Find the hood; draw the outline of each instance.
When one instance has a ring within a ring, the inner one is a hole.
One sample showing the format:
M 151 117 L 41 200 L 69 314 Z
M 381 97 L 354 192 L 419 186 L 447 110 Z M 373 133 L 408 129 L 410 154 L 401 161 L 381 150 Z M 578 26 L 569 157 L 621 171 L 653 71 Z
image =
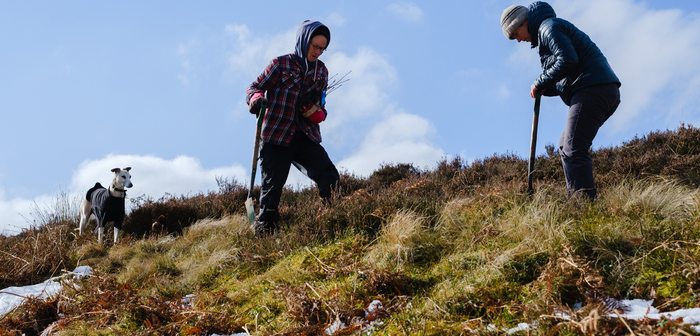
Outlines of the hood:
M 556 14 L 554 10 L 548 3 L 541 1 L 536 1 L 529 5 L 527 10 L 528 30 L 531 40 L 531 45 L 533 48 L 538 46 L 538 34 L 539 28 L 542 22 L 546 19 L 556 17 Z
M 327 43 L 326 48 L 330 43 L 330 31 L 325 25 L 318 21 L 314 21 L 306 20 L 299 24 L 296 36 L 296 41 L 295 54 L 301 59 L 305 61 L 309 47 L 311 38 L 313 34 L 317 29 L 321 29 L 320 34 L 324 35 L 327 39 Z

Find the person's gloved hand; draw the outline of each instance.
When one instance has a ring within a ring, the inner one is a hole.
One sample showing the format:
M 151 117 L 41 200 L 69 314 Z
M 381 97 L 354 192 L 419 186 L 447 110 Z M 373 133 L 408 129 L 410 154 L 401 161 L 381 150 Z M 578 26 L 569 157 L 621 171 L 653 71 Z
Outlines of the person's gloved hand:
M 318 124 L 325 120 L 326 115 L 325 114 L 323 110 L 319 108 L 320 109 L 318 109 L 307 117 L 309 120 L 317 124 Z
M 300 111 L 304 117 L 308 118 L 311 121 L 318 124 L 325 120 L 326 115 L 322 108 L 320 107 L 318 103 L 314 103 L 300 107 Z
M 249 105 L 249 112 L 252 114 L 258 115 L 260 111 L 262 103 L 265 102 L 267 105 L 267 101 L 265 97 L 263 92 L 257 92 L 251 97 Z
M 313 94 L 310 94 L 304 97 L 301 102 L 299 110 L 300 113 L 311 121 L 317 124 L 325 120 L 326 115 L 321 106 L 321 95 L 317 93 Z

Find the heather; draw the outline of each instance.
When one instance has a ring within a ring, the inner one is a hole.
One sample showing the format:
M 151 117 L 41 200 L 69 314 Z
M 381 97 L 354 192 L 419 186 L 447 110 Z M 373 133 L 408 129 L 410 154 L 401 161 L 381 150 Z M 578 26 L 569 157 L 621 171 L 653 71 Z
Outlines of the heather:
M 37 212 L 37 224 L 14 237 L 0 236 L 0 288 L 36 283 L 79 265 L 90 265 L 96 273 L 82 280 L 66 283 L 60 295 L 44 300 L 33 298 L 0 320 L 0 335 L 40 334 L 44 329 L 62 335 L 198 335 L 246 333 L 253 335 L 322 335 L 330 326 L 341 322 L 346 328 L 334 334 L 411 335 L 496 335 L 523 323 L 537 326 L 526 333 L 542 335 L 695 334 L 680 321 L 630 320 L 608 317 L 621 309 L 614 300 L 638 298 L 655 299 L 655 305 L 668 309 L 699 307 L 700 271 L 700 129 L 684 124 L 675 130 L 653 132 L 612 147 L 592 151 L 600 199 L 594 202 L 566 195 L 560 159 L 551 145 L 536 161 L 535 194 L 526 193 L 527 159 L 508 154 L 499 154 L 467 163 L 458 158 L 442 161 L 433 170 L 422 170 L 405 163 L 387 163 L 366 178 L 344 173 L 331 205 L 322 203 L 315 188 L 285 189 L 282 198 L 280 233 L 262 238 L 252 235 L 244 215 L 247 187 L 235 180 L 219 179 L 219 190 L 204 194 L 135 200 L 124 225 L 125 238 L 116 244 L 99 245 L 91 235 L 76 236 L 78 202 L 60 194 L 52 209 Z M 377 299 L 383 308 L 369 315 L 365 311 Z

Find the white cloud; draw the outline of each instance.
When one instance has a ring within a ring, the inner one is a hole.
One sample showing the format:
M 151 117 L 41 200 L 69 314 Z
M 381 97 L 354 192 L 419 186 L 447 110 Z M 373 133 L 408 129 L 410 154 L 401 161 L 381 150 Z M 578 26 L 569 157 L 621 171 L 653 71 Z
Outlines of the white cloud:
M 435 128 L 428 120 L 416 115 L 400 112 L 391 115 L 381 122 L 374 126 L 361 145 L 358 151 L 349 157 L 342 160 L 338 165 L 347 169 L 352 173 L 363 176 L 369 175 L 382 164 L 397 163 L 412 163 L 415 167 L 425 168 L 432 167 L 440 160 L 446 157 L 444 151 L 431 145 L 427 137 L 435 132 Z
M 178 45 L 178 49 L 177 51 L 181 66 L 181 72 L 178 76 L 181 82 L 184 86 L 188 86 L 196 79 L 197 73 L 194 68 L 192 59 L 193 55 L 199 46 L 199 42 L 195 39 L 191 39 L 186 43 L 182 43 Z
M 397 86 L 397 78 L 396 71 L 382 55 L 367 47 L 360 47 L 355 55 L 349 55 L 344 52 L 330 50 L 322 55 L 321 59 L 326 64 L 331 76 L 336 75 L 337 79 L 351 71 L 347 77 L 348 81 L 340 89 L 329 94 L 327 106 L 331 117 L 322 124 L 323 130 L 332 130 L 341 126 L 346 127 L 348 122 L 355 121 L 365 118 L 382 110 L 389 100 L 387 88 Z M 278 56 L 294 51 L 296 28 L 285 31 L 275 35 L 259 36 L 253 33 L 244 25 L 232 25 L 226 25 L 226 30 L 229 35 L 234 37 L 233 49 L 229 58 L 231 70 L 245 73 L 245 77 L 251 80 L 261 73 L 270 60 Z
M 339 171 L 345 171 L 360 176 L 368 176 L 383 164 L 411 163 L 418 168 L 432 168 L 441 160 L 448 157 L 443 150 L 430 144 L 429 137 L 435 133 L 435 128 L 428 120 L 416 115 L 400 112 L 389 111 L 386 118 L 374 126 L 365 137 L 358 149 L 351 155 L 335 163 Z M 286 185 L 295 188 L 312 186 L 312 181 L 297 170 L 292 166 Z
M 645 3 L 629 0 L 559 0 L 552 3 L 558 17 L 568 20 L 587 33 L 603 52 L 621 81 L 622 104 L 608 124 L 612 125 L 612 130 L 620 131 L 630 129 L 640 120 L 659 120 L 673 123 L 671 127 L 678 126 L 673 120 L 681 120 L 682 106 L 693 107 L 700 106 L 700 97 L 697 93 L 700 86 L 700 64 L 697 59 L 700 49 L 700 16 L 687 13 L 677 9 L 659 10 L 649 8 Z M 687 121 L 697 121 L 699 117 L 697 108 L 685 110 Z M 534 53 L 528 49 L 518 48 L 518 56 L 514 55 L 512 59 L 525 61 L 526 53 Z
M 415 4 L 411 2 L 406 2 L 402 1 L 400 2 L 392 3 L 386 7 L 386 10 L 404 20 L 412 22 L 416 22 L 420 21 L 423 17 L 423 12 L 420 7 Z
M 98 182 L 107 188 L 115 175 L 111 172 L 112 168 L 132 167 L 131 171 L 133 187 L 127 190 L 127 199 L 133 199 L 140 196 L 145 196 L 158 199 L 168 194 L 173 196 L 190 195 L 219 190 L 215 179 L 219 177 L 247 184 L 249 175 L 243 167 L 239 165 L 209 169 L 204 169 L 198 159 L 186 156 L 179 156 L 171 160 L 151 156 L 129 155 L 109 155 L 103 158 L 95 160 L 87 160 L 80 164 L 74 172 L 69 189 L 64 196 L 78 201 L 73 205 L 76 217 L 78 214 L 78 206 L 86 191 Z M 0 234 L 15 234 L 29 226 L 30 222 L 37 219 L 34 213 L 38 211 L 54 212 L 58 195 L 51 196 L 41 195 L 31 200 L 21 199 L 5 200 L 3 192 L 0 188 Z
M 28 227 L 31 219 L 30 211 L 34 201 L 17 198 L 10 200 L 5 200 L 4 191 L 0 189 L 0 219 L 2 220 L 0 223 L 0 234 L 16 234 L 20 232 L 21 228 Z
M 700 82 L 700 65 L 697 61 L 697 56 L 700 52 L 700 16 L 690 15 L 678 9 L 656 10 L 648 8 L 647 4 L 625 0 L 578 0 L 569 3 L 560 10 L 562 17 L 569 19 L 587 32 L 603 51 L 623 83 L 621 90 L 623 103 L 612 122 L 618 128 L 629 124 L 645 112 L 664 114 L 672 110 L 680 112 L 682 104 L 697 106 L 700 102 L 697 92 L 697 87 L 691 84 Z
M 101 159 L 83 161 L 72 176 L 71 190 L 82 193 L 99 181 L 106 188 L 114 176 L 110 169 L 118 167 L 123 168 L 128 166 L 133 167 L 131 171 L 133 187 L 128 192 L 130 198 L 146 195 L 157 199 L 167 194 L 177 196 L 195 194 L 219 189 L 216 183 L 216 177 L 222 177 L 236 180 L 243 183 L 247 175 L 245 168 L 239 165 L 209 169 L 204 169 L 198 159 L 182 155 L 170 160 L 152 156 L 128 155 L 109 155 Z
M 391 93 L 400 85 L 396 70 L 385 57 L 369 47 L 361 47 L 353 54 L 346 53 L 341 47 L 330 50 L 322 55 L 321 59 L 327 66 L 331 76 L 336 75 L 336 80 L 349 72 L 347 76 L 348 81 L 335 91 L 329 94 L 327 99 L 328 119 L 321 124 L 325 148 L 345 148 L 340 152 L 355 152 L 340 162 L 335 162 L 339 169 L 345 168 L 358 174 L 369 174 L 378 168 L 383 163 L 412 163 L 418 167 L 432 166 L 445 156 L 442 150 L 433 146 L 428 138 L 436 131 L 427 119 L 402 111 L 397 111 L 396 104 L 391 98 Z M 237 71 L 252 70 L 256 76 L 263 69 L 269 59 L 291 51 L 294 44 L 295 30 L 288 30 L 276 35 L 258 36 L 249 31 L 246 26 L 228 25 L 227 30 L 235 39 L 231 60 L 231 68 Z M 305 187 L 313 184 L 310 180 L 292 167 L 286 185 L 293 187 Z M 414 12 L 419 17 L 423 14 L 415 5 L 405 4 L 402 10 Z
M 348 81 L 335 91 L 328 95 L 327 106 L 330 116 L 328 120 L 322 124 L 323 128 L 334 132 L 339 128 L 345 128 L 349 122 L 369 118 L 373 115 L 382 112 L 390 100 L 388 89 L 396 86 L 398 82 L 395 68 L 381 55 L 368 47 L 361 47 L 355 55 L 348 55 L 342 52 L 333 52 L 328 54 L 324 60 L 329 70 L 331 76 L 336 75 L 336 80 L 347 74 Z
M 344 26 L 344 25 L 347 21 L 342 15 L 336 12 L 335 13 L 331 13 L 323 22 L 325 24 L 329 27 L 333 28 L 334 27 L 339 27 Z
M 263 35 L 259 36 L 252 33 L 246 25 L 227 24 L 225 28 L 226 34 L 232 38 L 234 43 L 234 48 L 229 59 L 229 66 L 232 71 L 243 78 L 255 78 L 260 74 L 269 61 L 275 57 L 293 52 L 295 44 L 296 26 L 290 29 L 275 35 Z

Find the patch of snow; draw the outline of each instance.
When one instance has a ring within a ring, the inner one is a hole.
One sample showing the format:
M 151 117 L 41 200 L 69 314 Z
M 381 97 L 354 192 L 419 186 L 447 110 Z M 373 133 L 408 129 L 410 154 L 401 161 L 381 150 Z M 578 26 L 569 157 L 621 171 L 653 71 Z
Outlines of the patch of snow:
M 646 317 L 652 319 L 658 320 L 664 317 L 670 320 L 674 320 L 682 316 L 684 324 L 692 325 L 693 330 L 700 332 L 700 308 L 681 309 L 671 312 L 666 312 L 660 313 L 658 309 L 653 307 L 653 300 L 633 299 L 635 300 L 624 300 L 619 301 L 630 309 L 630 310 L 621 316 L 628 319 L 640 320 Z
M 517 327 L 509 329 L 506 332 L 506 334 L 510 335 L 521 331 L 527 331 L 530 329 L 530 325 L 527 323 L 519 323 Z
M 10 287 L 0 290 L 0 318 L 21 304 L 26 298 L 33 297 L 49 298 L 57 294 L 61 287 L 60 281 L 69 276 L 78 279 L 92 274 L 93 270 L 88 266 L 78 266 L 71 272 L 67 272 L 63 275 L 49 279 L 39 284 L 20 287 Z M 627 311 L 620 316 L 627 319 L 640 320 L 645 318 L 656 319 L 666 318 L 674 320 L 682 317 L 685 324 L 691 325 L 695 331 L 700 332 L 700 308 L 682 309 L 670 312 L 661 312 L 653 306 L 653 300 L 633 299 L 635 300 L 620 300 L 621 304 L 627 307 Z M 380 319 L 386 312 L 379 299 L 371 302 L 365 310 L 365 318 L 362 322 L 362 332 L 371 331 L 375 326 L 384 324 Z M 536 328 L 536 324 L 519 323 L 517 327 L 508 329 L 500 330 L 492 324 L 487 325 L 487 330 L 493 332 L 502 331 L 507 334 L 511 334 Z M 325 330 L 326 335 L 331 335 L 347 327 L 343 322 L 337 320 Z M 195 295 L 190 293 L 181 300 L 184 305 L 190 305 Z M 248 332 L 229 335 L 220 335 L 214 334 L 210 336 L 249 336 Z M 556 315 L 568 317 L 564 312 Z M 616 314 L 611 314 L 610 317 L 616 317 Z
M 700 332 L 700 308 L 681 309 L 671 312 L 665 312 L 661 313 L 657 308 L 653 307 L 654 300 L 632 299 L 634 300 L 622 300 L 618 302 L 625 307 L 626 312 L 619 315 L 625 319 L 634 320 L 640 320 L 647 318 L 655 320 L 659 320 L 665 317 L 670 320 L 674 320 L 682 317 L 684 323 L 692 327 L 695 331 Z M 487 325 L 487 331 L 494 332 L 504 332 L 509 335 L 518 332 L 536 328 L 536 322 L 530 325 L 526 323 L 520 323 L 517 327 L 508 329 L 498 329 L 495 325 L 491 324 Z M 566 319 L 570 319 L 569 315 L 563 312 L 558 312 L 554 315 Z M 617 314 L 613 313 L 606 316 L 618 318 Z M 574 307 L 579 309 L 582 307 L 578 305 Z
M 345 328 L 346 328 L 346 326 L 343 322 L 338 319 L 336 319 L 333 324 L 332 324 L 324 331 L 326 335 L 332 335 L 337 332 Z
M 63 275 L 49 279 L 39 284 L 19 287 L 10 287 L 0 290 L 0 318 L 22 304 L 25 299 L 32 297 L 48 298 L 54 296 L 61 288 L 60 280 L 69 275 L 73 275 L 78 278 L 92 274 L 92 269 L 88 266 L 80 266 L 75 268 L 73 272 L 67 272 Z
M 21 304 L 26 298 L 33 297 L 47 298 L 56 294 L 61 288 L 61 284 L 51 279 L 49 279 L 42 283 L 30 286 L 16 287 L 10 287 L 0 290 L 0 316 L 3 316 Z
M 375 300 L 370 303 L 368 307 L 365 311 L 365 315 L 366 317 L 370 315 L 376 315 L 378 312 L 383 310 L 383 306 L 381 302 L 379 300 Z

